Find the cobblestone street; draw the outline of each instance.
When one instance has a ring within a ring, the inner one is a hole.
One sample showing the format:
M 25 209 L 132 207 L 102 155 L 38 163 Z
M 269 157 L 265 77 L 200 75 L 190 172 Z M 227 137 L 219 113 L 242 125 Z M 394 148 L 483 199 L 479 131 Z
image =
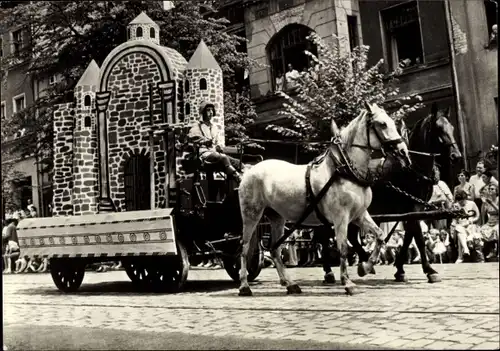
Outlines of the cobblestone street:
M 286 296 L 286 290 L 278 284 L 277 275 L 274 269 L 265 269 L 253 287 L 254 297 L 237 297 L 237 284 L 231 282 L 224 270 L 191 270 L 185 292 L 173 295 L 136 291 L 124 271 L 101 273 L 87 272 L 82 286 L 76 294 L 63 294 L 56 289 L 49 274 L 4 275 L 4 325 L 9 326 L 34 324 L 39 325 L 106 328 L 135 331 L 167 331 L 214 336 L 236 336 L 245 338 L 307 340 L 323 342 L 333 342 L 391 348 L 460 349 L 499 349 L 499 267 L 497 263 L 481 264 L 435 265 L 444 282 L 429 285 L 419 265 L 407 266 L 408 283 L 402 284 L 392 282 L 394 267 L 377 266 L 377 275 L 363 278 L 357 278 L 354 267 L 350 267 L 350 273 L 361 292 L 354 296 L 346 296 L 340 284 L 325 286 L 321 284 L 322 272 L 321 268 L 301 268 L 289 270 L 303 288 L 303 295 Z

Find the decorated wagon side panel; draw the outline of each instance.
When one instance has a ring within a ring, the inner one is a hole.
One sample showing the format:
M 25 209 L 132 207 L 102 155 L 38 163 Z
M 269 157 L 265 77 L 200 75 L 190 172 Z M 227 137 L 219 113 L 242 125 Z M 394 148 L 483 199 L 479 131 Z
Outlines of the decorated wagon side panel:
M 173 255 L 177 254 L 174 222 L 171 209 L 161 209 L 150 211 L 135 211 L 119 213 L 100 214 L 93 216 L 74 216 L 51 218 L 23 219 L 18 226 L 20 241 L 20 247 L 24 255 L 35 257 L 63 258 L 68 257 L 111 257 Z

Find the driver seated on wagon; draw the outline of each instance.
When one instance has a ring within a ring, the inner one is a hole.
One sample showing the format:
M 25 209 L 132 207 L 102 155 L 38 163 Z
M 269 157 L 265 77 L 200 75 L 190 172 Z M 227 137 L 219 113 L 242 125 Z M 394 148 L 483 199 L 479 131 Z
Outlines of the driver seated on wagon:
M 199 145 L 199 156 L 202 164 L 215 164 L 223 166 L 226 174 L 234 179 L 239 183 L 241 180 L 241 174 L 238 172 L 242 170 L 242 165 L 239 160 L 224 154 L 222 148 L 219 143 L 217 126 L 211 122 L 212 117 L 215 116 L 215 109 L 214 105 L 206 102 L 202 102 L 199 109 L 202 120 L 195 123 L 190 129 L 188 136 L 189 141 Z

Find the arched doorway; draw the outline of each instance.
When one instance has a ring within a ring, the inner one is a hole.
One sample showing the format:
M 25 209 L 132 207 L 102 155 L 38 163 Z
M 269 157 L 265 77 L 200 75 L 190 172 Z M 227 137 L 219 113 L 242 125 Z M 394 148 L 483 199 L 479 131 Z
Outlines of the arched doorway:
M 127 211 L 144 210 L 151 209 L 150 202 L 150 161 L 148 156 L 142 155 L 132 155 L 126 162 L 124 168 L 125 201 L 125 207 Z
M 272 77 L 273 89 L 276 89 L 275 82 L 276 78 L 286 74 L 288 70 L 288 65 L 292 65 L 293 68 L 299 72 L 306 71 L 313 63 L 312 59 L 303 51 L 307 50 L 317 56 L 317 46 L 311 41 L 306 38 L 314 31 L 310 28 L 300 24 L 294 23 L 286 26 L 274 35 L 268 43 L 266 48 L 271 69 Z

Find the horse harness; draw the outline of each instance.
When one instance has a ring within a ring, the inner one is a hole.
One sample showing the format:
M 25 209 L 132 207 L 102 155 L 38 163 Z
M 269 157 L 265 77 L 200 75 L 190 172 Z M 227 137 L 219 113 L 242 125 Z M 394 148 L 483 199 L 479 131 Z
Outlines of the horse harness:
M 338 177 L 348 179 L 364 187 L 368 187 L 374 183 L 375 178 L 369 176 L 362 176 L 352 162 L 342 146 L 342 141 L 339 133 L 337 131 L 332 139 L 332 143 L 336 146 L 341 158 L 341 161 L 334 155 L 330 148 L 323 154 L 307 164 L 305 176 L 306 186 L 306 200 L 307 206 L 303 213 L 297 222 L 293 223 L 291 227 L 286 229 L 286 232 L 272 246 L 271 250 L 278 247 L 290 236 L 293 231 L 297 229 L 310 214 L 314 211 L 319 221 L 325 226 L 332 227 L 332 225 L 321 212 L 318 207 L 319 203 Z M 330 178 L 317 195 L 314 195 L 311 184 L 311 173 L 312 167 L 319 164 L 326 157 L 330 157 L 336 166 Z M 378 151 L 385 155 L 384 149 L 375 149 L 371 147 L 370 136 L 371 117 L 366 124 L 367 142 L 367 146 L 363 145 L 353 144 L 350 146 L 371 150 L 371 152 Z M 395 145 L 401 142 L 402 138 L 383 142 L 375 128 L 374 130 L 382 145 Z

